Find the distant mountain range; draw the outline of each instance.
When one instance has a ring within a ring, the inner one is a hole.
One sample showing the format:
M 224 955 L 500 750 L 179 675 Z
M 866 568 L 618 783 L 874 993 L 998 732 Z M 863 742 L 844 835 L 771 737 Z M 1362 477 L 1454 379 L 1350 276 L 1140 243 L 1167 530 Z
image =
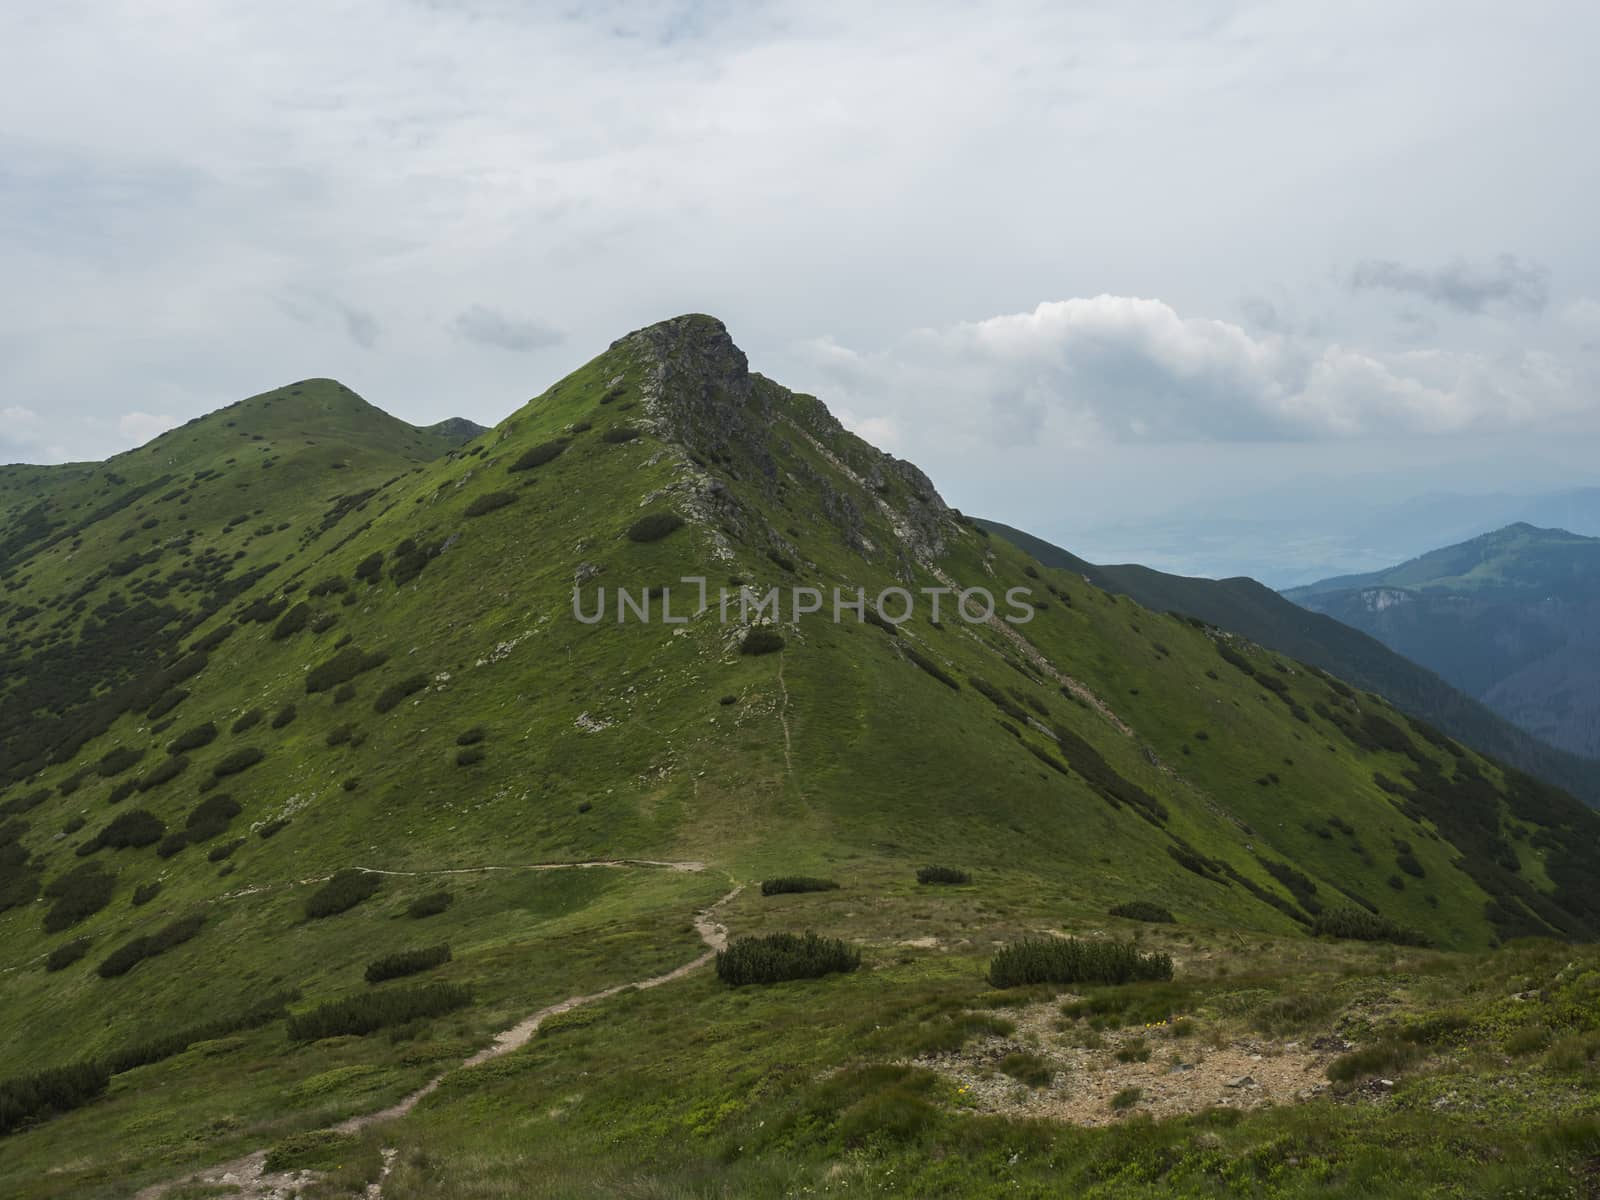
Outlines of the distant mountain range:
M 1330 576 L 1378 570 L 1436 547 L 1454 544 L 1518 522 L 1600 537 L 1600 487 L 1575 488 L 1538 494 L 1431 492 L 1396 501 L 1365 500 L 1360 486 L 1353 486 L 1337 506 L 1327 504 L 1323 493 L 1275 492 L 1251 499 L 1247 512 L 1192 511 L 1176 518 L 1130 521 L 1116 525 L 1049 530 L 1058 542 L 1068 541 L 1090 560 L 1145 563 L 1176 575 L 1220 577 L 1249 576 L 1277 589 L 1306 586 Z
M 1284 593 L 1294 602 L 1368 633 L 1402 655 L 1430 669 L 1524 729 L 1558 747 L 1583 755 L 1600 755 L 1600 539 L 1519 522 L 1378 572 L 1332 578 Z
M 1361 606 L 1342 600 L 1372 576 L 1327 581 L 1332 590 L 1317 595 L 1317 586 L 1290 593 L 1292 600 L 1247 577 L 1218 580 L 1171 575 L 1139 565 L 1098 566 L 1032 535 L 994 521 L 979 522 L 1029 552 L 1043 564 L 1073 571 L 1104 590 L 1128 596 L 1148 608 L 1185 614 L 1321 668 L 1393 700 L 1401 708 L 1434 723 L 1485 752 L 1556 783 L 1593 804 L 1600 804 L 1600 764 L 1572 747 L 1540 738 L 1541 726 L 1525 724 L 1495 701 L 1505 690 L 1476 690 L 1417 652 L 1389 641 L 1374 625 L 1396 622 L 1378 620 L 1386 611 L 1346 613 Z M 1554 575 L 1559 552 L 1554 546 L 1552 555 L 1540 559 Z M 1600 691 L 1590 683 L 1592 729 L 1593 702 L 1600 702 Z M 1600 540 L 1560 535 L 1599 548 Z M 1414 617 L 1428 610 L 1413 604 L 1405 610 Z M 1554 673 L 1558 665 L 1546 662 L 1545 671 Z M 1599 749 L 1591 740 L 1589 755 Z M 1600 679 L 1600 669 L 1588 678 Z

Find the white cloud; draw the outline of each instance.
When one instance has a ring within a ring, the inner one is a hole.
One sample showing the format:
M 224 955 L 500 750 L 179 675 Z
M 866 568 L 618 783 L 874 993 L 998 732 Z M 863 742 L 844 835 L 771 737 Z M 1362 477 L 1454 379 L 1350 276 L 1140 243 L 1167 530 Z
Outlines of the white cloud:
M 1072 446 L 1109 442 L 1244 441 L 1481 433 L 1515 429 L 1600 426 L 1600 389 L 1554 354 L 1518 347 L 1497 354 L 1437 349 L 1387 351 L 1274 333 L 1254 334 L 1229 321 L 1183 315 L 1161 300 L 1104 295 L 1042 303 L 1032 310 L 910 333 L 880 351 L 858 351 L 829 338 L 800 348 L 813 370 L 844 395 L 857 429 L 873 423 L 921 430 L 921 440 L 953 433 L 979 444 Z

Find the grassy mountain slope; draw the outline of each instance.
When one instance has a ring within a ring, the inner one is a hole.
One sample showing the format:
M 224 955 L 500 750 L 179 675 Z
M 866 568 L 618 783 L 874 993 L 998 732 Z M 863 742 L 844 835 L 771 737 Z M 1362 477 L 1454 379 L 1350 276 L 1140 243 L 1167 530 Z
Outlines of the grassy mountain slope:
M 1600 754 L 1600 589 L 1600 540 L 1518 523 L 1376 573 L 1331 579 L 1285 593 L 1293 601 L 1365 632 L 1445 678 L 1520 727 L 1566 750 L 1590 756 Z
M 866 946 L 868 961 L 824 1018 L 817 984 L 733 993 L 703 976 L 574 1011 L 559 1029 L 622 1022 L 562 1060 L 557 1093 L 525 1074 L 548 1060 L 556 1025 L 526 1050 L 459 1073 L 384 1138 L 408 1139 L 391 1195 L 488 1194 L 543 1178 L 555 1195 L 611 1190 L 587 1165 L 608 1155 L 705 1178 L 744 1106 L 814 1104 L 837 1114 L 856 1100 L 812 1095 L 839 1067 L 868 1072 L 860 1137 L 828 1132 L 892 1168 L 904 1113 L 918 1135 L 942 1126 L 953 1103 L 894 1093 L 913 1029 L 975 1004 L 996 941 L 1047 928 L 1104 932 L 1108 906 L 1142 898 L 1172 909 L 1183 956 L 1215 977 L 1220 949 L 1250 936 L 1286 955 L 1331 953 L 1305 935 L 1316 913 L 1363 906 L 1462 954 L 1523 933 L 1594 936 L 1598 818 L 1566 795 L 1498 766 L 1335 679 L 1051 570 L 944 505 L 927 477 L 845 432 L 820 403 L 752 374 L 718 321 L 687 316 L 634 333 L 473 441 L 442 454 L 418 432 L 386 426 L 335 384 L 318 384 L 326 427 L 274 394 L 207 417 L 109 465 L 60 475 L 40 516 L 37 490 L 6 503 L 7 529 L 31 530 L 6 567 L 7 624 L 0 943 L 0 1053 L 13 1073 L 93 1059 L 118 1063 L 105 1096 L 6 1139 L 0 1177 L 6 1195 L 116 1195 L 397 1100 L 541 1006 L 663 973 L 700 952 L 689 915 L 744 884 L 719 912 L 734 933 L 815 927 Z M 899 628 L 783 611 L 773 653 L 743 653 L 755 621 L 719 618 L 716 589 L 949 587 L 1032 588 L 1038 612 L 1026 625 L 967 621 L 924 600 Z M 404 1003 L 417 981 L 362 982 L 370 959 L 435 943 L 452 953 L 423 980 L 467 988 L 471 1002 L 370 1035 L 297 1040 L 307 1014 L 326 1001 Z M 565 1138 L 519 1140 L 499 1119 L 554 1121 L 603 1086 L 606 1117 Z M 768 1160 L 820 1184 L 831 1151 L 804 1137 L 769 1146 Z M 616 588 L 667 590 L 676 622 L 617 621 Z M 750 883 L 779 873 L 832 876 L 841 891 L 765 899 Z M 915 869 L 942 860 L 972 872 L 968 887 L 919 887 Z M 759 1166 L 733 1194 L 777 1194 L 786 1187 Z M 380 1143 L 349 1144 L 363 1193 Z M 714 603 L 697 614 L 685 575 L 706 578 Z M 452 899 L 424 917 L 412 905 L 443 889 Z
M 1600 804 L 1600 763 L 1547 743 L 1439 676 L 1358 626 L 1291 601 L 1254 580 L 1242 577 L 1219 580 L 1171 575 L 1135 564 L 1094 565 L 1048 542 L 998 522 L 982 521 L 982 525 L 1034 555 L 1041 563 L 1079 574 L 1099 588 L 1132 598 L 1149 609 L 1186 614 L 1331 673 L 1364 690 L 1379 692 L 1402 710 L 1422 718 L 1486 754 L 1546 780 L 1595 805 Z

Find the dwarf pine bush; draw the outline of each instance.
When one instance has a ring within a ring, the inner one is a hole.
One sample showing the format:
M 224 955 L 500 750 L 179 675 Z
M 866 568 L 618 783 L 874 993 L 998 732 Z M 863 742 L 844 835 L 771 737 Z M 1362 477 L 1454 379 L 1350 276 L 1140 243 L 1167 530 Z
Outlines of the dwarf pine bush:
M 84 1061 L 70 1066 L 49 1069 L 0 1081 L 0 1135 L 8 1134 L 48 1115 L 78 1108 L 103 1093 L 108 1085 L 110 1072 L 103 1062 Z
M 338 872 L 305 902 L 304 915 L 309 919 L 325 918 L 344 912 L 376 893 L 380 886 L 380 877 L 373 873 L 347 868 Z
M 820 892 L 839 889 L 840 884 L 834 881 L 815 877 L 798 876 L 775 877 L 762 882 L 761 888 L 762 896 L 769 896 L 788 893 Z
M 785 644 L 783 637 L 774 630 L 764 627 L 757 627 L 749 630 L 745 635 L 740 645 L 740 653 L 746 655 L 761 655 L 781 651 Z
M 266 755 L 257 747 L 243 747 L 227 755 L 213 766 L 212 774 L 214 778 L 221 778 L 239 773 L 262 761 Z
M 1028 937 L 1002 947 L 991 960 L 987 977 L 991 987 L 1002 988 L 1041 983 L 1066 984 L 1087 983 L 1118 984 L 1139 981 L 1172 979 L 1173 967 L 1170 956 L 1161 952 L 1142 953 L 1133 944 L 1110 941 L 1085 941 L 1074 938 Z
M 960 683 L 937 664 L 909 645 L 904 645 L 901 650 L 909 661 L 952 690 L 960 690 Z
M 83 958 L 91 945 L 91 939 L 87 937 L 80 937 L 56 947 L 50 952 L 45 961 L 45 971 L 51 973 L 62 970 Z
M 96 765 L 97 772 L 103 777 L 109 778 L 121 773 L 136 764 L 143 756 L 143 751 L 125 747 L 119 747 L 105 753 Z
M 46 884 L 43 890 L 45 896 L 54 902 L 43 918 L 43 930 L 47 933 L 59 932 L 98 912 L 109 904 L 115 885 L 115 877 L 96 864 L 84 864 Z
M 200 914 L 192 914 L 170 923 L 150 935 L 138 937 L 118 947 L 99 964 L 96 972 L 103 978 L 112 978 L 124 975 L 146 959 L 155 957 L 193 938 L 204 925 L 204 917 Z
M 408 916 L 415 919 L 420 919 L 440 914 L 450 907 L 454 899 L 452 893 L 442 890 L 424 895 L 411 902 L 406 911 Z
M 208 721 L 184 731 L 167 746 L 168 755 L 179 756 L 190 750 L 202 748 L 215 740 L 218 735 L 217 726 L 212 722 Z
M 160 1061 L 181 1053 L 193 1044 L 260 1027 L 286 1015 L 287 1005 L 300 997 L 297 991 L 287 991 L 270 995 L 243 1011 L 144 1038 L 137 1042 L 127 1044 L 110 1053 L 105 1060 L 112 1074 L 119 1074 L 137 1067 Z
M 172 780 L 188 768 L 190 761 L 187 755 L 180 753 L 170 756 L 139 778 L 137 786 L 139 791 L 147 791 Z
M 645 515 L 628 527 L 626 534 L 629 540 L 638 543 L 647 543 L 662 539 L 684 525 L 683 518 L 674 513 L 660 512 Z
M 516 499 L 515 493 L 498 491 L 484 494 L 474 498 L 465 509 L 465 516 L 470 517 L 482 516 L 514 503 Z
M 820 977 L 831 973 L 854 971 L 860 964 L 860 951 L 839 939 L 821 937 L 812 931 L 802 935 L 782 933 L 737 938 L 716 956 L 716 971 L 721 980 L 733 986 L 755 983 L 765 984 L 799 979 Z
M 467 988 L 445 984 L 432 984 L 419 987 L 381 990 L 321 1004 L 305 1012 L 291 1015 L 287 1024 L 288 1037 L 293 1041 L 309 1041 L 338 1036 L 363 1036 L 382 1028 L 441 1015 L 469 1004 L 472 996 Z
M 118 814 L 92 838 L 78 847 L 76 853 L 80 856 L 91 854 L 103 847 L 122 848 L 136 848 L 153 844 L 160 840 L 165 830 L 164 824 L 148 810 L 134 809 Z
M 353 645 L 348 645 L 339 650 L 332 658 L 312 668 L 306 675 L 305 688 L 307 695 L 333 689 L 359 675 L 383 665 L 389 659 L 385 652 L 365 652 Z
M 1426 946 L 1430 944 L 1425 935 L 1374 913 L 1352 908 L 1337 908 L 1318 914 L 1311 925 L 1312 935 L 1412 946 Z
M 508 467 L 508 471 L 517 472 L 531 469 L 546 464 L 561 455 L 570 443 L 564 438 L 539 444 L 526 451 Z
M 441 944 L 436 946 L 403 950 L 375 959 L 367 965 L 364 976 L 369 985 L 425 971 L 452 960 L 449 945 Z
M 236 735 L 246 732 L 260 722 L 266 714 L 258 707 L 248 710 L 233 723 L 230 732 Z
M 374 702 L 374 711 L 380 714 L 387 713 L 408 697 L 427 688 L 429 680 L 425 674 L 417 673 L 391 684 L 382 691 Z
M 1150 901 L 1139 900 L 1122 903 L 1109 909 L 1109 915 L 1152 923 L 1175 923 L 1175 917 L 1169 910 Z
M 956 885 L 970 883 L 969 872 L 948 866 L 930 865 L 920 868 L 917 872 L 917 879 L 920 884 Z

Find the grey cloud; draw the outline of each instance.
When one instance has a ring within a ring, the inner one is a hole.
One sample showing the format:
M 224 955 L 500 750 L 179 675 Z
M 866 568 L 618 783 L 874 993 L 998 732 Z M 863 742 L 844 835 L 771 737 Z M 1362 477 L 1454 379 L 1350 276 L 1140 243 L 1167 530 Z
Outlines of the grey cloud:
M 341 311 L 347 334 L 359 346 L 370 349 L 375 346 L 380 332 L 377 320 L 371 313 L 342 304 Z
M 979 447 L 1029 445 L 1071 446 L 1282 441 L 1476 433 L 1563 425 L 1594 428 L 1600 417 L 1589 379 L 1548 354 L 1530 350 L 1497 354 L 1429 349 L 1394 352 L 1300 335 L 1256 334 L 1228 321 L 1182 315 L 1162 300 L 1102 295 L 1047 302 L 1032 310 L 918 332 L 875 352 L 861 353 L 827 340 L 809 346 L 812 361 L 855 413 L 912 429 L 937 429 L 943 439 Z
M 475 304 L 457 316 L 453 326 L 459 335 L 471 341 L 516 352 L 525 352 L 560 344 L 564 341 L 564 333 L 536 321 L 515 319 L 496 309 L 479 304 Z
M 1547 270 L 1537 264 L 1525 262 L 1505 253 L 1491 263 L 1478 265 L 1459 258 L 1439 268 L 1418 268 L 1392 260 L 1366 260 L 1358 263 L 1351 273 L 1349 283 L 1353 290 L 1383 290 L 1412 295 L 1465 313 L 1479 313 L 1492 304 L 1500 304 L 1517 311 L 1536 312 L 1543 310 L 1548 300 Z

